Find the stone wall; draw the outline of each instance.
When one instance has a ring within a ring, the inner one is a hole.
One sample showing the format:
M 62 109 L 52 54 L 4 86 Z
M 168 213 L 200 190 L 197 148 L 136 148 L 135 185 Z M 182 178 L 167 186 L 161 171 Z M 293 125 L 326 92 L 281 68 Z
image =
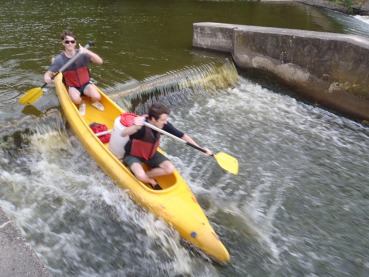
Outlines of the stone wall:
M 358 36 L 288 29 L 213 23 L 194 23 L 193 47 L 232 53 L 235 64 L 245 74 L 251 74 L 274 78 L 276 83 L 282 84 L 292 90 L 299 96 L 313 103 L 330 109 L 357 120 L 369 120 L 369 40 Z

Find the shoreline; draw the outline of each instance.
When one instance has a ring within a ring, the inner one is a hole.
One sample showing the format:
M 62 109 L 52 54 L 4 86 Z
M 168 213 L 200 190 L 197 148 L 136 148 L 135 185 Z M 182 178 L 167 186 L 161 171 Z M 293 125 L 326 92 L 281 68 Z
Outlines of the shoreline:
M 357 4 L 352 4 L 351 9 L 352 7 L 352 12 L 349 12 L 348 7 L 345 6 L 341 4 L 338 4 L 334 2 L 326 0 L 259 0 L 262 2 L 293 2 L 300 3 L 308 5 L 313 6 L 329 9 L 348 14 L 359 15 L 369 15 L 369 0 L 366 0 Z

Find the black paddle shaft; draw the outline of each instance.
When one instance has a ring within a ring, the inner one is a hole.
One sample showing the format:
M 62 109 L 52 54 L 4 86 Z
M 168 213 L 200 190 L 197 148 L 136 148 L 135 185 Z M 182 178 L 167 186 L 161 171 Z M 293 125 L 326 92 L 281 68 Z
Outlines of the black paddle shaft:
M 144 125 L 152 129 L 170 137 L 178 141 L 194 148 L 204 153 L 208 153 L 206 152 L 208 151 L 198 146 L 188 142 L 184 140 L 183 139 L 173 135 L 149 123 L 145 122 L 144 121 Z

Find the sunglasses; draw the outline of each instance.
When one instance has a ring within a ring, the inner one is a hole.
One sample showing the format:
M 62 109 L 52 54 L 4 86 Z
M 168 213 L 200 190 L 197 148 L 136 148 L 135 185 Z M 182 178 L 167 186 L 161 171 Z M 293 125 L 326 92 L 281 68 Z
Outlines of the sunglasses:
M 69 43 L 73 44 L 77 41 L 73 40 L 64 40 L 65 45 L 66 44 L 70 44 Z

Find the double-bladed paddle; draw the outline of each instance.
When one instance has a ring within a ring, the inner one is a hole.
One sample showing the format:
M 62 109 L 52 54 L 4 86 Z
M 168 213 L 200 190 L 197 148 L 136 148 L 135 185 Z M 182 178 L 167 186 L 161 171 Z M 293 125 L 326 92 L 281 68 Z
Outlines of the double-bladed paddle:
M 220 153 L 210 155 L 215 158 L 219 165 L 225 170 L 233 174 L 237 175 L 239 166 L 238 165 L 238 160 L 230 155 L 223 152 L 218 152 Z M 208 152 L 204 149 L 186 141 L 163 130 L 149 123 L 145 122 L 144 121 L 144 125 L 167 136 L 187 145 L 192 147 L 204 153 Z
M 43 88 L 47 85 L 46 81 L 41 87 L 34 88 L 30 90 L 18 100 L 18 102 L 24 105 L 31 105 L 37 101 L 43 94 Z M 81 51 L 78 51 L 66 64 L 62 66 L 56 74 L 51 77 L 52 80 L 60 73 L 67 69 L 69 66 L 83 54 Z M 87 49 L 94 44 L 92 43 L 94 42 L 88 42 L 88 44 L 83 48 Z

